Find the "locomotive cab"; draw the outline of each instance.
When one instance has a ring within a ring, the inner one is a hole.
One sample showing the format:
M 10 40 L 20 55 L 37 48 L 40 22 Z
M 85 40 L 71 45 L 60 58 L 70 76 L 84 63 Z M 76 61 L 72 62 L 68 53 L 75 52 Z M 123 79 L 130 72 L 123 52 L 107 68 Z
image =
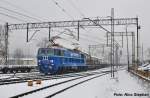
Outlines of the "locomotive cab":
M 51 49 L 40 48 L 38 51 L 37 59 L 38 63 L 38 65 L 40 72 L 47 74 L 47 73 L 51 71 L 53 63 L 53 59 L 51 59 L 51 55 L 53 55 L 53 50 Z
M 47 74 L 49 73 L 52 74 L 56 73 L 57 69 L 58 71 L 58 67 L 57 64 L 58 66 L 61 62 L 60 58 L 57 57 L 60 56 L 58 57 L 63 56 L 63 50 L 58 49 L 54 48 L 41 48 L 38 50 L 37 61 L 38 59 L 38 64 L 40 72 Z

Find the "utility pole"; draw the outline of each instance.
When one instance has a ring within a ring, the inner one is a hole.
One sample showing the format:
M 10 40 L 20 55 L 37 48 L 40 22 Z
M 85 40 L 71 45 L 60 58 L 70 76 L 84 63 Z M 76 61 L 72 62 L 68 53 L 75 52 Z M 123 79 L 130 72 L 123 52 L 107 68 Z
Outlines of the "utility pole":
M 142 64 L 144 61 L 144 55 L 143 44 L 142 45 Z
M 28 38 L 29 36 L 29 24 L 27 22 L 27 36 L 26 41 L 29 42 Z
M 90 61 L 91 63 L 91 46 L 89 44 L 89 49 Z
M 138 17 L 136 18 L 137 28 L 137 66 L 139 66 L 139 30 L 138 21 Z
M 128 41 L 127 28 L 127 24 L 126 26 L 126 34 L 127 46 L 127 56 L 128 68 L 128 72 L 129 70 L 129 62 L 130 64 L 129 59 L 129 48 Z
M 132 32 L 132 67 L 134 65 L 135 67 L 135 34 L 136 33 Z
M 49 42 L 51 39 L 51 25 L 49 23 L 49 29 L 48 27 L 49 31 Z
M 8 65 L 8 23 L 6 23 L 5 28 L 5 65 Z
M 114 8 L 112 8 L 111 11 L 111 77 L 114 77 Z
M 126 36 L 131 36 L 132 40 L 132 65 L 135 65 L 135 32 L 114 32 L 114 36 L 119 36 L 117 37 L 121 36 L 123 38 L 124 36 L 128 37 Z M 108 37 L 112 37 L 111 36 L 110 34 L 112 33 L 109 33 Z M 122 42 L 122 44 L 123 44 L 123 43 Z M 129 45 L 128 46 L 129 48 Z
M 76 36 L 78 36 L 77 40 L 79 41 L 79 31 L 80 25 L 78 20 L 78 25 L 77 29 L 78 35 Z
M 119 47 L 116 43 L 115 55 L 115 62 L 117 69 L 118 67 L 119 62 L 118 51 Z

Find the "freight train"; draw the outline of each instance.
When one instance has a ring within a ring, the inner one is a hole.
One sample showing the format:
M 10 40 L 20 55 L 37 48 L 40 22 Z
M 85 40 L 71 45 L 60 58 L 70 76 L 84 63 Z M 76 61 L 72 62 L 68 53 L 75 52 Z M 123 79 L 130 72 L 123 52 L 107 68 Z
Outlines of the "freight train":
M 39 69 L 40 72 L 46 74 L 55 74 L 68 72 L 81 71 L 86 71 L 86 70 L 98 68 L 105 67 L 104 65 L 100 66 L 101 62 L 101 59 L 95 58 L 92 57 L 87 54 L 82 52 L 78 50 L 73 50 L 62 47 L 52 47 L 48 48 L 40 48 L 38 49 L 37 60 L 38 65 Z

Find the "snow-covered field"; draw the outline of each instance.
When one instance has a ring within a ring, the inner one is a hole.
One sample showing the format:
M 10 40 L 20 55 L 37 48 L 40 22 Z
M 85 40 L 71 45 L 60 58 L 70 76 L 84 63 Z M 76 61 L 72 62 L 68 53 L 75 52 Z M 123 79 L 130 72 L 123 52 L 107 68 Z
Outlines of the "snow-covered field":
M 53 97 L 56 98 L 150 98 L 150 95 L 148 96 L 144 96 L 140 97 L 138 96 L 134 96 L 134 93 L 141 93 L 150 94 L 150 85 L 149 83 L 145 82 L 142 80 L 124 70 L 115 73 L 115 79 L 110 78 L 110 74 L 91 80 L 82 84 L 78 85 L 63 92 L 62 93 L 55 96 Z M 7 85 L 0 86 L 0 98 L 7 98 L 11 96 L 15 95 L 28 91 L 46 86 L 52 84 L 67 80 L 72 79 L 70 78 L 66 78 L 62 79 L 57 79 L 42 81 L 42 85 L 37 85 L 35 84 L 31 87 L 27 86 L 27 83 L 22 83 Z M 32 96 L 28 96 L 28 98 L 43 98 L 44 96 L 49 94 L 49 95 L 53 92 L 59 90 L 59 89 L 64 87 L 64 88 L 72 84 L 74 84 L 79 81 L 75 81 L 77 82 L 72 82 L 65 85 L 59 86 L 39 92 L 34 94 L 36 96 L 30 95 Z M 133 96 L 125 96 L 124 93 L 133 94 Z M 123 96 L 117 96 L 113 94 L 119 94 Z

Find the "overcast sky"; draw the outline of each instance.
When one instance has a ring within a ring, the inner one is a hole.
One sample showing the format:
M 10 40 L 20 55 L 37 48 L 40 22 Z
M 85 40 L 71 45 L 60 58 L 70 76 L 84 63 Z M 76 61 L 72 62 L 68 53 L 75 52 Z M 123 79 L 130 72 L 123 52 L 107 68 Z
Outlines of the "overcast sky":
M 150 42 L 150 37 L 149 39 L 150 33 L 150 27 L 149 29 L 150 24 L 149 20 L 150 15 L 149 13 L 150 5 L 149 7 L 150 1 L 148 0 L 0 0 L 0 7 L 3 7 L 32 17 L 37 18 L 39 19 L 35 20 L 28 18 L 23 17 L 8 11 L 1 8 L 0 8 L 0 23 L 3 24 L 6 22 L 13 23 L 35 22 L 39 22 L 38 20 L 47 21 L 69 20 L 77 19 L 81 19 L 85 17 L 96 17 L 98 16 L 103 17 L 110 16 L 111 14 L 111 8 L 115 8 L 115 17 L 118 18 L 124 17 L 123 18 L 129 17 L 133 18 L 138 16 L 139 18 L 139 24 L 141 25 L 140 36 L 141 34 L 140 39 L 141 43 L 144 43 L 144 47 L 150 47 L 149 40 Z M 86 36 L 82 36 L 90 40 L 95 41 L 96 39 L 96 42 L 99 38 L 95 39 L 95 37 L 104 38 L 104 32 L 103 30 L 95 29 L 93 30 L 89 29 L 85 29 L 88 31 L 92 32 L 92 34 L 86 33 L 86 31 L 84 30 L 79 31 L 88 35 Z M 17 34 L 18 31 L 11 31 L 13 32 L 10 37 L 13 36 L 13 37 L 9 39 L 14 40 L 14 43 L 12 40 L 13 46 L 17 45 L 15 44 L 24 42 L 25 43 L 25 39 L 26 39 L 25 34 L 26 31 L 21 31 Z M 18 18 L 22 20 L 24 21 L 19 21 L 15 19 L 10 18 L 3 15 L 1 13 L 4 13 Z M 81 45 L 88 45 L 87 40 L 82 41 L 78 43 L 84 43 Z M 41 30 L 40 32 L 47 37 L 47 33 L 43 33 L 41 32 L 46 32 Z M 95 44 L 95 42 L 91 43 L 88 44 Z M 55 3 L 56 1 L 58 4 L 57 6 Z M 90 36 L 89 39 L 87 36 Z M 24 40 L 20 41 L 22 39 L 24 39 Z M 61 10 L 64 9 L 64 11 Z

